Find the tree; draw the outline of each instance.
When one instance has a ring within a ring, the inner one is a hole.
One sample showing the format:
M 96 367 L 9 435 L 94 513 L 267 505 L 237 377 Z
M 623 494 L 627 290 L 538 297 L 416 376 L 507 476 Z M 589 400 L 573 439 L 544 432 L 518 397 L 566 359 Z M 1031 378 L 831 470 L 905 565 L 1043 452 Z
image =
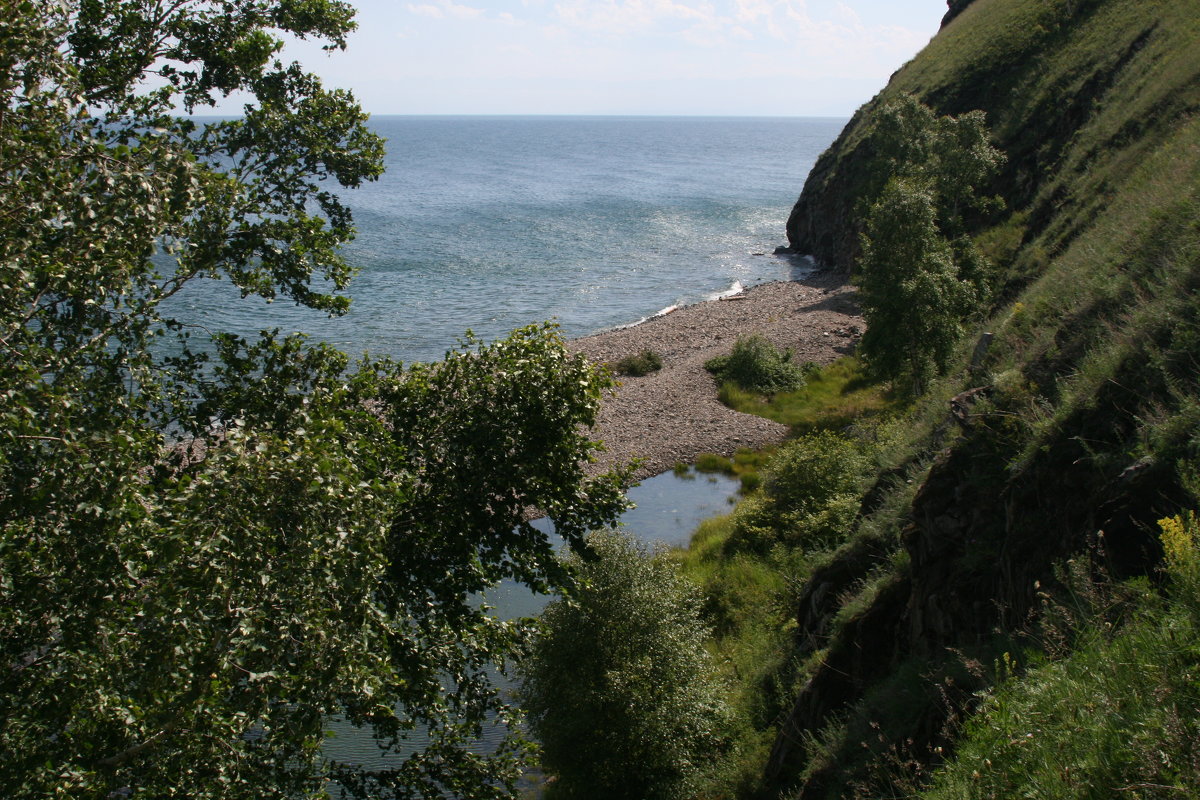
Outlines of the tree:
M 845 541 L 860 510 L 862 483 L 869 473 L 870 463 L 864 447 L 845 434 L 823 431 L 802 436 L 783 445 L 765 465 L 761 490 L 739 503 L 733 515 L 733 530 L 725 545 L 726 552 L 754 551 L 764 556 L 779 543 L 808 552 L 835 549 Z
M 889 182 L 869 213 L 860 261 L 859 296 L 868 324 L 860 345 L 873 370 L 889 377 L 907 376 L 918 393 L 935 373 L 945 368 L 957 342 L 962 337 L 964 320 L 977 307 L 979 296 L 973 283 L 961 279 L 950 244 L 942 237 L 937 225 L 933 193 L 921 183 L 903 178 Z
M 860 347 L 869 366 L 877 375 L 892 380 L 907 378 L 918 393 L 934 374 L 945 369 L 954 347 L 964 332 L 964 322 L 987 303 L 990 267 L 967 235 L 963 214 L 969 209 L 985 209 L 997 202 L 979 197 L 978 190 L 1003 161 L 1003 154 L 990 145 L 983 112 L 940 117 L 908 94 L 882 106 L 869 136 L 881 167 L 875 172 L 870 204 L 863 210 L 866 222 L 858 268 L 859 297 L 868 326 Z
M 577 573 L 578 586 L 570 598 L 551 602 L 542 615 L 540 632 L 522 666 L 523 680 L 521 695 L 533 730 L 543 747 L 543 765 L 557 778 L 553 795 L 566 798 L 625 798 L 643 800 L 690 797 L 698 790 L 725 742 L 728 711 L 704 645 L 708 631 L 699 618 L 699 594 L 663 555 L 651 555 L 626 534 L 609 530 L 587 538 L 592 559 L 569 555 L 566 563 Z
M 531 327 L 489 346 L 469 340 L 436 365 L 361 360 L 297 336 L 244 339 L 185 326 L 163 313 L 163 302 L 196 279 L 224 277 L 248 293 L 341 313 L 349 302 L 341 292 L 353 272 L 338 249 L 353 234 L 351 215 L 325 180 L 349 187 L 380 174 L 382 147 L 353 98 L 276 59 L 281 33 L 322 38 L 339 48 L 353 25 L 350 6 L 331 0 L 77 0 L 0 0 L 0 564 L 0 781 L 8 797 L 320 797 L 335 779 L 349 794 L 388 797 L 503 797 L 518 774 L 516 739 L 489 758 L 468 752 L 467 744 L 489 720 L 503 725 L 509 713 L 488 676 L 522 640 L 522 628 L 489 618 L 471 598 L 496 579 L 513 578 L 544 589 L 566 579 L 549 542 L 525 521 L 530 507 L 546 510 L 570 543 L 623 509 L 619 473 L 586 480 L 582 468 L 595 446 L 583 435 L 609 382 L 567 351 L 553 327 Z M 320 749 L 331 715 L 360 726 L 393 756 L 385 770 L 331 763 Z M 195 111 L 236 90 L 249 97 L 243 118 L 201 124 L 174 111 Z M 422 749 L 404 741 L 417 728 L 430 738 Z

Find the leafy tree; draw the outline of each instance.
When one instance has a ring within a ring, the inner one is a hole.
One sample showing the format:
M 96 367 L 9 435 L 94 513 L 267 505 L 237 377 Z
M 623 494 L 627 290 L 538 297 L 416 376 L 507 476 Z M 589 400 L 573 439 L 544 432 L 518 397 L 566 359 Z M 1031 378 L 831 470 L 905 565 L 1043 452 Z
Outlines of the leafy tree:
M 570 598 L 550 603 L 541 617 L 541 631 L 523 665 L 522 697 L 533 730 L 543 745 L 543 764 L 557 779 L 553 796 L 569 798 L 625 798 L 641 800 L 693 797 L 725 743 L 725 728 L 729 713 L 704 645 L 708 630 L 699 618 L 699 596 L 674 565 L 661 555 L 651 555 L 626 534 L 610 531 L 593 534 L 587 541 L 594 559 L 567 556 L 567 564 L 578 573 L 578 587 Z
M 969 209 L 985 209 L 995 202 L 979 197 L 978 190 L 1004 159 L 1002 154 L 989 144 L 985 117 L 982 112 L 940 117 L 908 94 L 882 106 L 870 136 L 881 167 L 875 174 L 874 198 L 865 210 L 866 222 L 858 268 L 861 304 L 869 327 L 861 343 L 864 358 L 875 373 L 890 380 L 907 378 L 918 393 L 936 372 L 945 369 L 954 346 L 964 333 L 964 322 L 987 302 L 990 267 L 965 233 L 964 213 Z
M 350 6 L 331 0 L 136 0 L 1 0 L 0 17 L 0 655 L 0 781 L 7 797 L 324 797 L 332 778 L 351 794 L 387 797 L 506 796 L 518 772 L 516 742 L 485 758 L 465 749 L 486 722 L 505 723 L 508 713 L 488 677 L 523 637 L 521 627 L 488 618 L 471 596 L 498 579 L 513 578 L 543 589 L 566 578 L 545 538 L 524 521 L 530 507 L 546 510 L 570 543 L 613 519 L 623 505 L 619 474 L 585 480 L 582 467 L 594 447 L 579 430 L 593 422 L 607 380 L 567 352 L 553 328 L 531 327 L 491 346 L 468 342 L 432 366 L 362 361 L 296 336 L 214 337 L 169 318 L 162 304 L 194 280 L 224 277 L 248 294 L 282 298 L 337 314 L 352 271 L 338 252 L 353 232 L 350 215 L 326 181 L 349 187 L 380 174 L 382 146 L 351 97 L 276 59 L 282 34 L 319 37 L 339 48 L 353 25 Z M 330 762 L 321 751 L 328 720 L 335 714 L 362 728 L 392 756 L 378 771 Z M 199 110 L 235 90 L 248 97 L 243 118 L 201 124 L 173 112 Z M 418 729 L 430 743 L 415 749 L 404 738 Z
M 937 225 L 933 194 L 927 186 L 905 178 L 891 180 L 869 213 L 860 264 L 859 298 L 869 325 L 860 344 L 873 370 L 888 377 L 908 376 L 918 392 L 938 370 L 944 369 L 963 331 L 963 322 L 979 304 L 978 287 L 960 277 L 952 246 L 942 236 Z

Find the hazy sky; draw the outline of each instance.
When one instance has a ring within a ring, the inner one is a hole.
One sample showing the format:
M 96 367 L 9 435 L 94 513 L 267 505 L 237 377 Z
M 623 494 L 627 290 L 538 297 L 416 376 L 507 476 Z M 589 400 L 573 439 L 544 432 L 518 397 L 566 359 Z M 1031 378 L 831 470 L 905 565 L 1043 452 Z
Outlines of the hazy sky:
M 287 53 L 324 77 L 327 85 L 351 89 L 369 112 L 377 114 L 521 114 L 848 115 L 883 86 L 890 74 L 918 51 L 936 31 L 946 5 L 942 0 L 485 0 L 355 0 L 360 29 L 351 36 L 347 50 L 327 55 L 307 42 L 290 46 Z

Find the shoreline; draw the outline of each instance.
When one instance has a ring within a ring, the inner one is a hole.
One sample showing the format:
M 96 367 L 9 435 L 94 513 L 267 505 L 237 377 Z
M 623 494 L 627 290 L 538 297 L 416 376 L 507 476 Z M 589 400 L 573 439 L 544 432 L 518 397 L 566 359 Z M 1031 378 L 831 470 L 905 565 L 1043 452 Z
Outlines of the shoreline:
M 663 369 L 641 377 L 618 376 L 619 384 L 614 393 L 603 399 L 599 419 L 590 436 L 606 445 L 591 470 L 598 473 L 636 458 L 644 459 L 634 476 L 639 480 L 670 470 L 677 462 L 692 463 L 702 452 L 731 456 L 741 447 L 759 449 L 782 442 L 789 433 L 788 427 L 758 416 L 732 411 L 717 399 L 718 384 L 703 366 L 708 359 L 728 352 L 739 337 L 760 334 L 780 348 L 791 348 L 799 362 L 828 363 L 852 351 L 865 327 L 851 288 L 842 277 L 820 271 L 796 280 L 758 284 L 736 295 L 690 304 L 626 327 L 616 328 L 566 342 L 568 349 L 607 365 L 649 349 L 662 357 Z

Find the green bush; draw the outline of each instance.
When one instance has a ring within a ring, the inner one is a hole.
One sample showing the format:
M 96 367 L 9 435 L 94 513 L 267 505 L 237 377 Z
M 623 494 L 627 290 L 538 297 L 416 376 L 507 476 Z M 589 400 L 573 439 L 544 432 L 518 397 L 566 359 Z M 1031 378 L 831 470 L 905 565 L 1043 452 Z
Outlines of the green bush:
M 704 365 L 720 382 L 732 382 L 744 390 L 761 394 L 770 394 L 798 390 L 805 385 L 805 370 L 803 366 L 792 361 L 792 351 L 781 350 L 759 334 L 748 337 L 739 337 L 729 355 L 712 358 Z
M 759 493 L 740 504 L 734 515 L 734 530 L 726 545 L 728 552 L 747 551 L 766 553 L 777 543 L 810 550 L 831 549 L 839 545 L 851 528 L 858 511 L 860 496 L 860 483 L 871 465 L 860 444 L 844 436 L 830 432 L 820 432 L 799 438 L 778 451 L 764 470 Z
M 636 377 L 640 377 L 661 369 L 663 365 L 661 356 L 650 350 L 645 350 L 638 354 L 627 356 L 619 360 L 615 366 L 615 371 L 621 375 Z
M 826 431 L 822 431 L 802 437 L 780 450 L 770 462 L 766 474 L 765 489 L 782 513 L 814 513 L 841 495 L 856 494 L 860 483 L 869 466 L 865 453 L 858 443 L 844 435 Z
M 734 474 L 734 462 L 730 459 L 715 453 L 702 453 L 696 456 L 695 465 L 697 472 L 704 473 L 715 473 Z

